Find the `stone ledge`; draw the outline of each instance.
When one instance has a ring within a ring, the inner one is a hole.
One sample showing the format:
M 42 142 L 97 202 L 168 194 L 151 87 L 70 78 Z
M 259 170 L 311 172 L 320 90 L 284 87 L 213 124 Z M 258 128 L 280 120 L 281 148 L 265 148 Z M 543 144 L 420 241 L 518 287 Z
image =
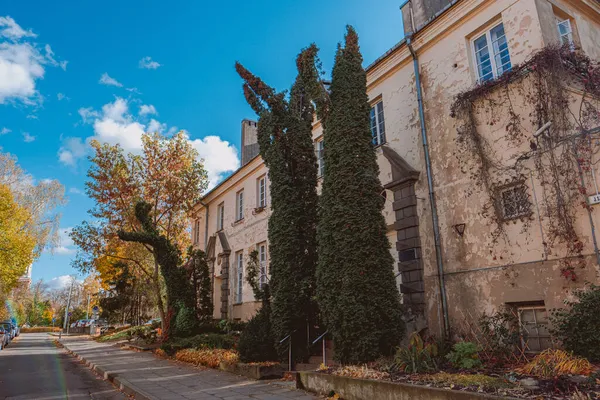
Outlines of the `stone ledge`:
M 328 395 L 332 390 L 345 400 L 464 400 L 484 400 L 513 399 L 509 397 L 494 396 L 470 392 L 450 390 L 400 383 L 362 379 L 358 379 L 315 372 L 297 372 L 296 379 L 297 388 L 322 395 Z
M 286 369 L 280 364 L 270 365 L 270 366 L 250 364 L 240 363 L 233 363 L 235 364 L 221 362 L 219 368 L 221 370 L 235 374 L 258 380 L 265 379 L 282 378 Z

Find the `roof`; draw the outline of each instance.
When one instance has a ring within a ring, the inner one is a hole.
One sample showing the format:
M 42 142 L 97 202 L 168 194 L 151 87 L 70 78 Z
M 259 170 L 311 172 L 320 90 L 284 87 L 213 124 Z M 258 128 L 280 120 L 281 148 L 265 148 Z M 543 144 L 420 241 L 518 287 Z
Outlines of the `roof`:
M 234 171 L 226 178 L 209 191 L 202 196 L 201 201 L 211 194 L 227 182 L 234 178 L 237 174 L 243 170 L 246 166 L 250 164 L 256 159 L 260 157 L 260 154 L 258 154 L 247 162 L 247 163 L 243 165 Z

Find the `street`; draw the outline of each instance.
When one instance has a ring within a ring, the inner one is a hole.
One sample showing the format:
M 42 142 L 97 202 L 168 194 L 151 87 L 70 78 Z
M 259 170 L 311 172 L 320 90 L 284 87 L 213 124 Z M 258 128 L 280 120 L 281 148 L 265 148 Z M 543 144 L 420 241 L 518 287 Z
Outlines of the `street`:
M 68 355 L 64 349 L 57 348 L 47 333 L 21 334 L 6 348 L 0 352 L 0 399 L 20 400 L 31 399 L 45 400 L 72 399 L 127 399 L 125 395 L 117 390 L 109 383 L 104 381 L 84 366 L 75 358 Z

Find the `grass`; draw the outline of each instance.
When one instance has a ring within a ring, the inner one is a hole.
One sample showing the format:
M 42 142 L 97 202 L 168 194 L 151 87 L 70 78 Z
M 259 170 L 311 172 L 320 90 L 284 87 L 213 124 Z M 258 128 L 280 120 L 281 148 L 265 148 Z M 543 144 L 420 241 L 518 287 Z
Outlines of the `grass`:
M 435 383 L 450 384 L 458 385 L 468 387 L 482 387 L 494 389 L 501 389 L 514 387 L 513 385 L 503 379 L 480 374 L 457 374 L 442 372 L 427 376 L 427 380 Z
M 128 337 L 128 333 L 132 328 L 126 328 L 126 329 L 104 335 L 96 339 L 99 342 L 105 342 L 117 340 L 127 339 Z

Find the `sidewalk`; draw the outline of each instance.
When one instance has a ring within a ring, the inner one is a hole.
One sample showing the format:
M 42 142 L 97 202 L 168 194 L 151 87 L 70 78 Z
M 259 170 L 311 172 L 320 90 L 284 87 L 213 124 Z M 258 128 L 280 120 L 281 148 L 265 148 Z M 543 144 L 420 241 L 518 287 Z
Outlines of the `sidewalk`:
M 75 354 L 99 374 L 112 381 L 126 393 L 135 396 L 135 399 L 154 400 L 248 400 L 254 399 L 269 400 L 314 400 L 319 398 L 295 389 L 292 382 L 272 381 L 256 381 L 218 370 L 190 367 L 167 360 L 157 358 L 153 354 L 123 350 L 110 344 L 100 343 L 79 337 L 63 337 L 62 343 L 66 349 Z

